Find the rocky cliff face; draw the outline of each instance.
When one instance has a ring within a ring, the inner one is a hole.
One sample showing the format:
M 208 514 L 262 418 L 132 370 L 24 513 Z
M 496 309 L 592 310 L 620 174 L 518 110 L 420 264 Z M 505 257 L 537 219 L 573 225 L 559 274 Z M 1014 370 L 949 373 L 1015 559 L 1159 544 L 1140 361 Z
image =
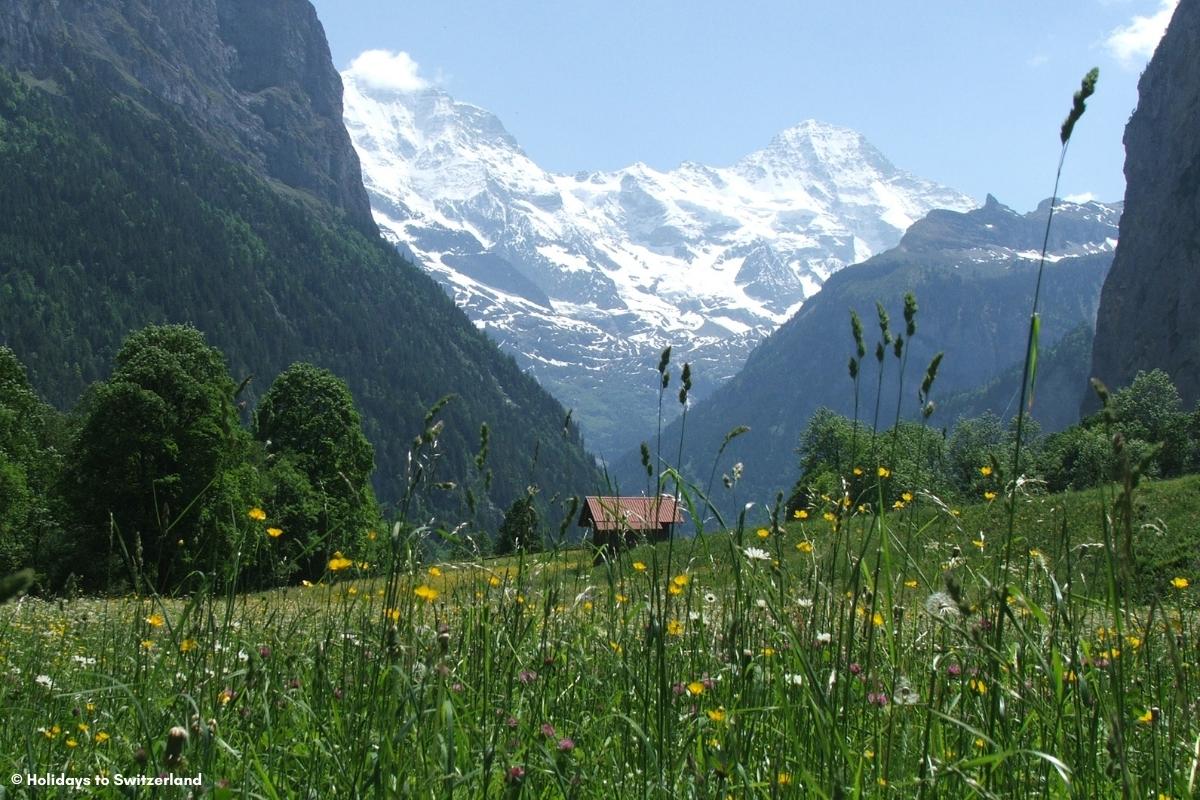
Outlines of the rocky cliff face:
M 94 78 L 116 92 L 136 99 L 144 93 L 173 104 L 240 163 L 247 163 L 274 182 L 303 192 L 342 213 L 359 230 L 375 231 L 357 157 L 342 123 L 342 91 L 320 23 L 308 0 L 130 0 L 119 4 L 97 0 L 0 0 L 0 63 L 39 80 L 57 81 L 72 73 Z
M 1181 0 L 1161 44 L 1139 82 L 1139 104 L 1125 131 L 1127 189 L 1120 229 L 1120 244 L 1102 292 L 1093 355 L 1092 373 L 1114 389 L 1132 381 L 1137 371 L 1160 368 L 1170 373 L 1188 406 L 1200 399 L 1200 0 Z

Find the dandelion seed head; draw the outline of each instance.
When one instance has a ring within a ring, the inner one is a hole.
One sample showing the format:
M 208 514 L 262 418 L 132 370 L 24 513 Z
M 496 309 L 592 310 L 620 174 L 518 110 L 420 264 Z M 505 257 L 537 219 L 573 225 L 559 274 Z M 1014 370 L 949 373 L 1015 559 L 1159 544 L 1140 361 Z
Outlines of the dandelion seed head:
M 927 613 L 934 618 L 947 621 L 954 621 L 961 617 L 961 612 L 956 601 L 946 592 L 935 592 L 927 597 L 924 606 Z

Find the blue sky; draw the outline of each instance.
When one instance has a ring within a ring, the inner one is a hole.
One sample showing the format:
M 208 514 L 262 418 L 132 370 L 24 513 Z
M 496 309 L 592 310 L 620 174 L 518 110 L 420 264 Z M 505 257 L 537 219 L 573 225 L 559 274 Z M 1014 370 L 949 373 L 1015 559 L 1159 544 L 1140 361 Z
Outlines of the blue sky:
M 810 117 L 859 130 L 898 166 L 982 198 L 989 192 L 1022 212 L 1050 194 L 1058 151 L 1058 129 L 1081 78 L 1092 65 L 1101 67 L 1099 88 L 1073 138 L 1060 195 L 1091 194 L 1104 202 L 1123 199 L 1123 128 L 1137 101 L 1136 82 L 1173 7 L 1173 0 L 922 0 L 918 2 L 759 0 L 738 3 L 709 0 L 546 0 L 415 2 L 392 0 L 313 0 L 340 70 L 363 51 L 377 49 L 405 55 L 377 62 L 399 81 L 425 82 L 496 113 L 534 161 L 554 172 L 620 168 L 639 160 L 664 170 L 687 160 L 723 166 L 764 145 L 779 131 Z

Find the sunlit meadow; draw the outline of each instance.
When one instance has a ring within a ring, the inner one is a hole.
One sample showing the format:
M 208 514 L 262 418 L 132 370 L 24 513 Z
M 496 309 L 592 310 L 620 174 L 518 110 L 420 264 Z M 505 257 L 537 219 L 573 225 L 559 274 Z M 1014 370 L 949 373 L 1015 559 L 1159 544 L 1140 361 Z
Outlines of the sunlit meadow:
M 320 583 L 257 595 L 45 601 L 27 598 L 0 608 L 1 757 L 7 774 L 203 775 L 203 787 L 136 791 L 233 797 L 415 796 L 452 797 L 1108 796 L 1189 797 L 1196 777 L 1198 633 L 1189 581 L 1170 578 L 1150 602 L 1111 604 L 1106 542 L 1066 533 L 1063 522 L 1098 516 L 1109 501 L 1098 492 L 1073 496 L 1021 495 L 1003 641 L 992 639 L 996 593 L 989 591 L 1005 513 L 995 500 L 959 511 L 912 487 L 885 516 L 872 514 L 870 497 L 823 498 L 777 522 L 629 549 L 596 566 L 589 549 L 566 549 L 527 557 L 424 564 L 409 555 L 420 532 L 397 526 L 394 572 L 338 556 Z M 1197 493 L 1194 478 L 1150 488 L 1154 501 Z M 247 536 L 271 537 L 269 509 L 246 519 Z M 169 731 L 184 729 L 183 748 L 173 754 Z

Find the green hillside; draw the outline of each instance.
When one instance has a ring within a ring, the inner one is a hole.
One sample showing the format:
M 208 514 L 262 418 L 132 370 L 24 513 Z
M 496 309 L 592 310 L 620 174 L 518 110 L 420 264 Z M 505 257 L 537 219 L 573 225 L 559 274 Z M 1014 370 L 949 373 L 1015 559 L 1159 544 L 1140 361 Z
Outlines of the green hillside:
M 365 431 L 376 449 L 376 488 L 382 500 L 396 500 L 402 488 L 407 452 L 429 406 L 452 393 L 435 471 L 438 481 L 468 482 L 482 422 L 491 428 L 491 509 L 500 509 L 534 483 L 547 494 L 584 492 L 596 476 L 575 428 L 563 429 L 565 411 L 469 323 L 439 288 L 376 236 L 363 233 L 330 207 L 235 162 L 176 107 L 149 96 L 115 93 L 83 63 L 57 81 L 42 81 L 0 70 L 0 337 L 26 365 L 35 390 L 59 408 L 69 408 L 87 385 L 108 375 L 119 343 L 129 332 L 150 323 L 191 322 L 228 358 L 235 381 L 253 377 L 242 398 L 250 409 L 275 375 L 301 359 L 330 369 L 346 381 L 363 413 Z M 457 511 L 462 498 L 450 491 L 438 504 Z

